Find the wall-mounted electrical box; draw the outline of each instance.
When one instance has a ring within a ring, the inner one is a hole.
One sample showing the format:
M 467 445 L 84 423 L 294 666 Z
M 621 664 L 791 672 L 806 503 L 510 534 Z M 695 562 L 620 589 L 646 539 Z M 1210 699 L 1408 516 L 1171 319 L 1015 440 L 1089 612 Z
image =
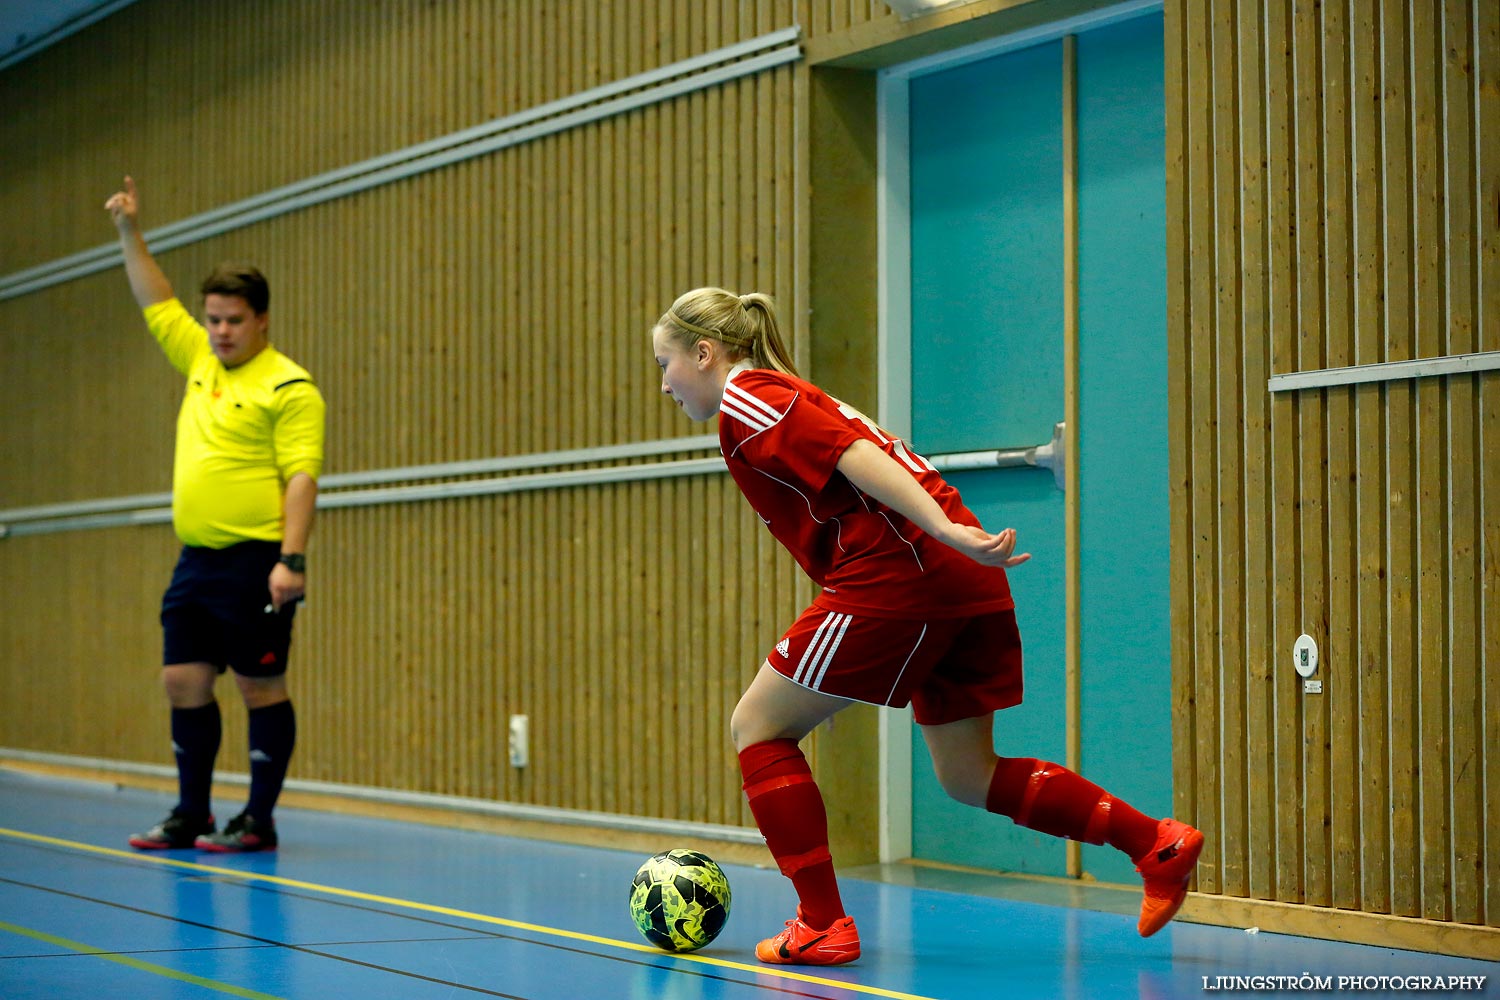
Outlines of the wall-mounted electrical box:
M 1319 656 L 1317 643 L 1311 636 L 1304 633 L 1295 641 L 1293 649 L 1293 662 L 1295 670 L 1303 679 L 1303 691 L 1308 694 L 1322 694 L 1322 681 L 1312 677 L 1318 670 Z

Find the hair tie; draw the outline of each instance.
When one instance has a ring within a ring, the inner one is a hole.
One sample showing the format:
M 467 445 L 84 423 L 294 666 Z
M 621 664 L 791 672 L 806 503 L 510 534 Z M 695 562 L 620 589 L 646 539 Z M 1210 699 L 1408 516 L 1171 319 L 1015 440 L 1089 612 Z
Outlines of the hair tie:
M 730 334 L 726 331 L 715 330 L 699 326 L 686 320 L 678 314 L 670 307 L 667 312 L 667 317 L 683 328 L 698 335 L 710 338 L 740 349 L 747 349 L 753 341 Z
M 715 339 L 722 339 L 722 335 L 717 331 L 701 327 L 686 320 L 679 315 L 673 309 L 669 308 L 667 314 L 673 321 L 685 329 Z

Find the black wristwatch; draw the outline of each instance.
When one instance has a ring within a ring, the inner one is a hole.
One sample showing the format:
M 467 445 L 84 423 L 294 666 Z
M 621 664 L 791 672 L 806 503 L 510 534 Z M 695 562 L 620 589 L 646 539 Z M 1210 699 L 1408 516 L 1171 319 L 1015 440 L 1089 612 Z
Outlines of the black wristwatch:
M 305 574 L 306 570 L 306 562 L 305 555 L 301 553 L 282 553 L 279 558 L 278 562 L 294 572 L 300 574 Z

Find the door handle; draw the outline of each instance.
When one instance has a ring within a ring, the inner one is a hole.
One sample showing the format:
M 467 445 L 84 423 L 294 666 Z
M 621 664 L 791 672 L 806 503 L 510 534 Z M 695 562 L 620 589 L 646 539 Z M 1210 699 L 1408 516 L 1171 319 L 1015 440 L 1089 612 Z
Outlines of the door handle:
M 1033 467 L 1046 469 L 1052 472 L 1058 490 L 1066 490 L 1065 478 L 1066 450 L 1064 421 L 1054 425 L 1051 441 L 1030 447 L 941 454 L 927 458 L 938 471 L 974 471 L 1013 467 Z

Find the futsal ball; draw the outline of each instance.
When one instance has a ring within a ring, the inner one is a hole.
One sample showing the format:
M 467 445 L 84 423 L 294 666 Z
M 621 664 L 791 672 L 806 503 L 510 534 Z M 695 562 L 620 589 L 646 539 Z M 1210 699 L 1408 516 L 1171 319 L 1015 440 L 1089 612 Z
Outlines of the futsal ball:
M 683 849 L 675 849 L 653 856 L 641 865 L 632 882 L 629 900 L 630 912 L 640 932 L 652 944 L 668 952 L 692 952 L 709 944 L 722 930 L 730 911 L 731 891 L 726 875 L 712 859 L 699 852 Z

